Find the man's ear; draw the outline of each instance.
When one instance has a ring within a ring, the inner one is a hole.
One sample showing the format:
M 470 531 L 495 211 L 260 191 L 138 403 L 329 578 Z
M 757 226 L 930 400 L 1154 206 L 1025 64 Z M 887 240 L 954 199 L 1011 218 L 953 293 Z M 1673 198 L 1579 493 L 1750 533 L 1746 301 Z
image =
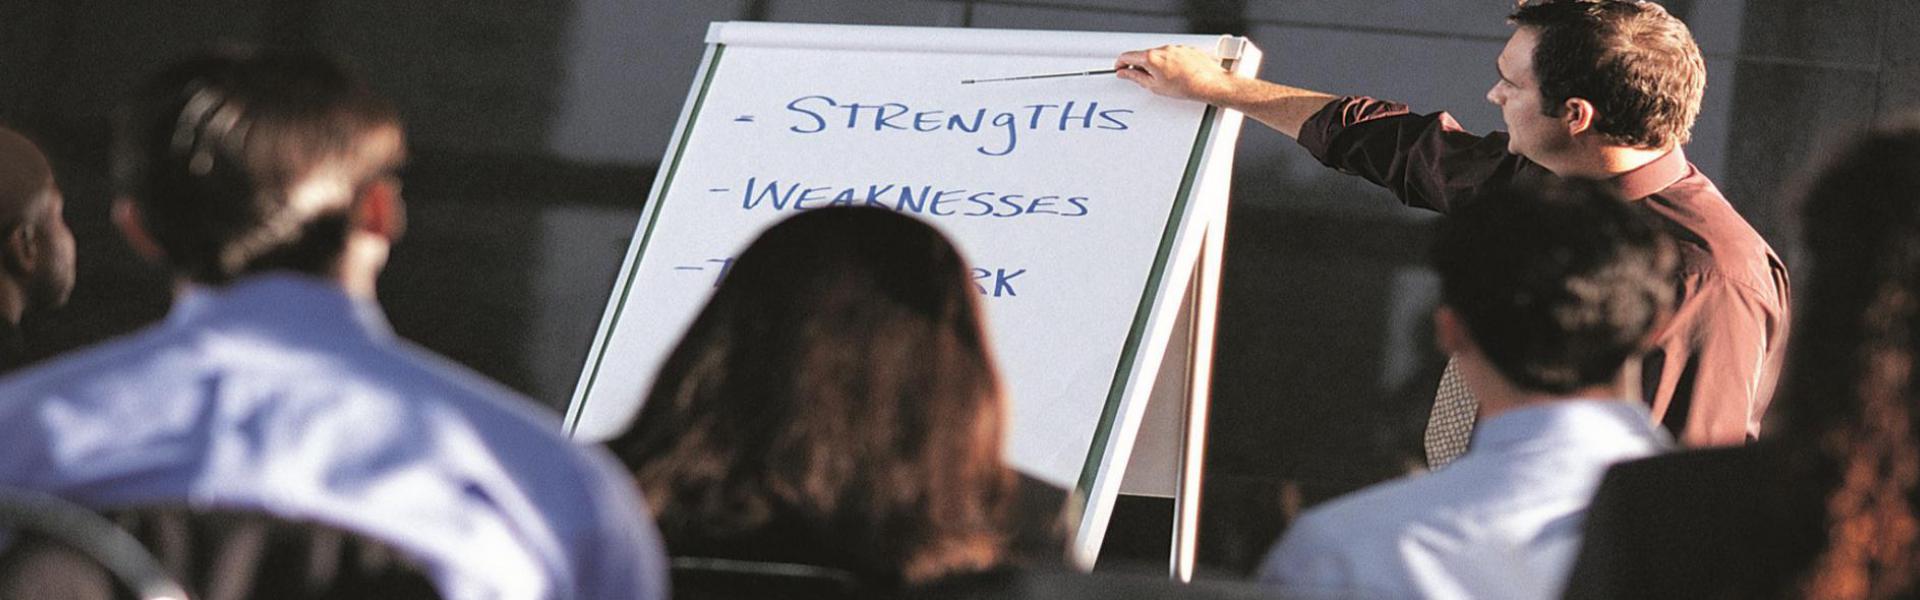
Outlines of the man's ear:
M 157 263 L 165 261 L 165 252 L 147 230 L 138 205 L 129 198 L 122 197 L 114 199 L 111 210 L 111 219 L 129 245 L 143 258 Z
M 355 229 L 381 237 L 391 242 L 399 240 L 405 234 L 406 220 L 404 201 L 400 198 L 398 182 L 382 178 L 362 186 L 359 191 L 360 196 L 356 200 L 352 217 Z
M 1478 351 L 1477 346 L 1473 342 L 1465 324 L 1457 313 L 1447 305 L 1441 305 L 1435 309 L 1434 316 L 1435 340 L 1441 351 L 1449 355 L 1466 354 Z
M 28 275 L 37 267 L 39 245 L 34 237 L 36 234 L 33 227 L 23 223 L 14 226 L 4 234 L 4 269 L 8 274 L 18 276 Z
M 1560 119 L 1567 131 L 1569 136 L 1575 136 L 1591 130 L 1597 118 L 1596 109 L 1592 103 L 1582 98 L 1568 98 L 1563 104 Z

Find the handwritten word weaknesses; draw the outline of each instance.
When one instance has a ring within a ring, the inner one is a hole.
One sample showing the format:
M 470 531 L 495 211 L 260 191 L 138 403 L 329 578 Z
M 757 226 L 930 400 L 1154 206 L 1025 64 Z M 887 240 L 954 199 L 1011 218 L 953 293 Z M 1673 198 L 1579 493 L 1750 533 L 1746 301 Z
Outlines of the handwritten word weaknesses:
M 894 131 L 926 134 L 942 132 L 994 136 L 992 140 L 974 148 L 982 155 L 1003 156 L 1013 153 L 1020 140 L 1022 131 L 1128 130 L 1130 125 L 1122 118 L 1134 112 L 1130 109 L 1100 109 L 1098 102 L 1067 101 L 1056 104 L 1030 104 L 1007 110 L 978 108 L 971 111 L 917 110 L 905 104 L 894 102 L 877 103 L 843 102 L 824 95 L 811 95 L 794 99 L 785 106 L 790 114 L 798 119 L 798 123 L 789 127 L 789 131 L 800 134 L 815 134 L 831 130 Z
M 937 217 L 991 217 L 1006 218 L 1030 215 L 1052 215 L 1069 218 L 1087 216 L 1091 199 L 1083 196 L 1032 195 L 961 189 L 940 189 L 930 185 L 878 184 L 847 186 L 812 186 L 799 182 L 761 179 L 749 176 L 741 197 L 741 210 L 801 211 L 830 206 L 868 206 Z

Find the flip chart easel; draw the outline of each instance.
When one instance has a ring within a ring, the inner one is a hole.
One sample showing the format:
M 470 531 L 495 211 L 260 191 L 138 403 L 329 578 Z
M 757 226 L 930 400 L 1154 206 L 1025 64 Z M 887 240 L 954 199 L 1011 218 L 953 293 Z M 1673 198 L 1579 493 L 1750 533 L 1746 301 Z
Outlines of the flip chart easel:
M 763 228 L 798 211 L 841 204 L 879 206 L 923 218 L 954 240 L 971 262 L 1009 397 L 1008 460 L 1017 468 L 1075 491 L 1079 517 L 1071 558 L 1085 569 L 1094 563 L 1161 367 L 1182 365 L 1180 423 L 1156 423 L 1147 435 L 1174 435 L 1183 451 L 1177 465 L 1156 474 L 1173 480 L 1182 525 L 1176 528 L 1175 575 L 1190 573 L 1218 259 L 1232 155 L 1242 115 L 1193 103 L 1159 98 L 1111 76 L 961 85 L 961 80 L 1107 67 L 1121 51 L 1182 43 L 1214 51 L 1244 75 L 1257 71 L 1260 53 L 1241 37 L 717 22 L 708 30 L 708 48 L 645 207 L 568 412 L 565 427 L 578 438 L 597 441 L 618 434 L 637 413 L 655 370 L 739 250 Z M 1163 364 L 1170 340 L 1179 338 L 1191 349 Z
M 1171 498 L 1173 503 L 1169 574 L 1181 583 L 1191 581 L 1195 563 L 1210 391 L 1217 305 L 1226 215 L 1222 212 L 1211 220 L 1200 258 L 1179 305 L 1173 336 L 1166 349 L 1167 356 L 1152 390 L 1132 457 L 1121 480 L 1121 495 Z

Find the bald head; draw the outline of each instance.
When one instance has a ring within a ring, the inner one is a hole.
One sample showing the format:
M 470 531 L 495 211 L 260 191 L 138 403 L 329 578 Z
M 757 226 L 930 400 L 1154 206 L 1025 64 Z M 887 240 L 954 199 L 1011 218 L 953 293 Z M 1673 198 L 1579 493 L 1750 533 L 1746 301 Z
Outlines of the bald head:
M 24 221 L 53 186 L 52 172 L 46 159 L 37 146 L 17 132 L 0 127 L 0 227 L 10 228 Z
M 75 259 L 74 240 L 62 214 L 64 200 L 56 185 L 47 159 L 33 143 L 16 132 L 0 127 L 0 319 L 17 324 L 23 315 L 59 307 L 66 303 L 75 281 Z

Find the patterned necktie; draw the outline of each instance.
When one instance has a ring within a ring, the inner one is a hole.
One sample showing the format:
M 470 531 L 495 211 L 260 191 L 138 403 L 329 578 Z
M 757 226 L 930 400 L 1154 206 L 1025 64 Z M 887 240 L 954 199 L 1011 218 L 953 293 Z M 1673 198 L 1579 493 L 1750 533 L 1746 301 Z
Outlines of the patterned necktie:
M 1467 451 L 1477 414 L 1477 401 L 1464 384 L 1456 362 L 1451 356 L 1439 384 L 1424 437 L 1424 445 L 1430 469 L 1437 469 L 1455 460 Z

